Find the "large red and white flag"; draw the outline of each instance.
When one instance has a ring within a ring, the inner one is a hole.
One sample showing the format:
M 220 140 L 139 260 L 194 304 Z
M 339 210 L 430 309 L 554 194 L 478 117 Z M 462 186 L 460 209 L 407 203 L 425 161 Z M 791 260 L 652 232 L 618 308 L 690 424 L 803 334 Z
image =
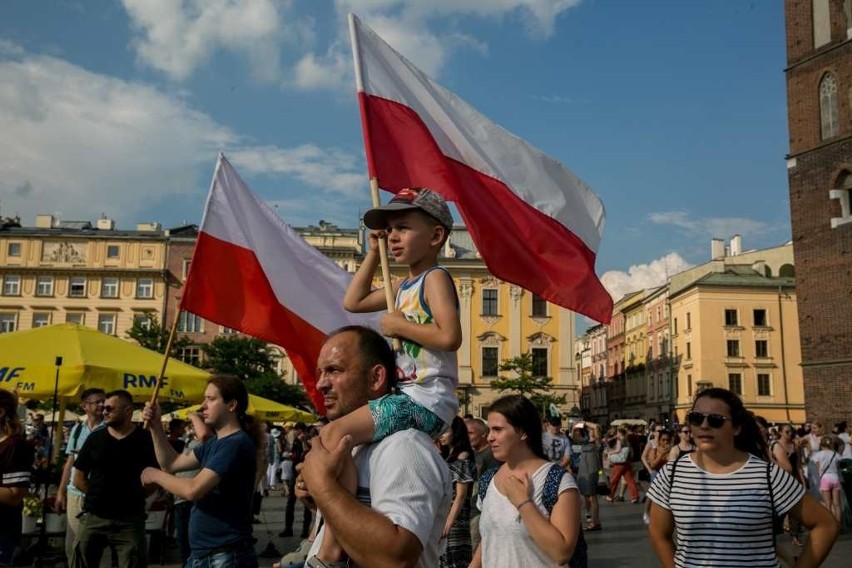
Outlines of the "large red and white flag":
M 207 201 L 204 215 L 181 300 L 181 308 L 216 323 L 283 347 L 291 360 L 309 396 L 320 413 L 325 413 L 322 397 L 316 390 L 316 364 L 320 349 L 328 333 L 344 325 L 359 324 L 375 327 L 377 315 L 363 315 L 347 313 L 342 306 L 344 296 L 352 276 L 308 243 L 250 190 L 224 156 L 220 153 Z
M 613 301 L 595 274 L 595 261 L 605 222 L 604 204 L 592 190 L 564 166 L 491 121 L 453 93 L 441 87 L 394 50 L 355 16 L 350 14 L 350 29 L 369 174 L 377 179 L 380 187 L 394 193 L 411 186 L 429 187 L 455 203 L 487 267 L 496 277 L 525 288 L 549 301 L 605 323 L 610 321 Z

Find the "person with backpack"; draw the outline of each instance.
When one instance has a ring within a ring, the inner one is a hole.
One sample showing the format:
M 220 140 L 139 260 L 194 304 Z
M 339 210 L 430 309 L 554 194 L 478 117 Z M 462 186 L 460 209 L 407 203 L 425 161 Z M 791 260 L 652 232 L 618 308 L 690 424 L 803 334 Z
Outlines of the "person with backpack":
M 495 458 L 504 462 L 501 467 L 484 471 L 480 480 L 478 507 L 482 511 L 480 523 L 481 540 L 470 566 L 476 568 L 553 567 L 567 565 L 573 568 L 585 568 L 587 564 L 587 549 L 581 528 L 580 498 L 574 478 L 557 464 L 546 459 L 542 447 L 542 421 L 534 405 L 520 394 L 499 398 L 490 406 L 488 416 L 489 433 L 488 440 Z
M 803 523 L 810 533 L 796 566 L 818 566 L 828 555 L 838 532 L 838 526 L 828 511 L 812 498 L 796 480 L 773 462 L 767 462 L 767 446 L 754 418 L 745 408 L 740 397 L 727 389 L 712 388 L 699 392 L 687 417 L 697 449 L 667 464 L 653 482 L 648 495 L 652 502 L 648 536 L 663 567 L 712 566 L 739 566 L 779 568 L 773 525 L 775 517 L 789 512 Z

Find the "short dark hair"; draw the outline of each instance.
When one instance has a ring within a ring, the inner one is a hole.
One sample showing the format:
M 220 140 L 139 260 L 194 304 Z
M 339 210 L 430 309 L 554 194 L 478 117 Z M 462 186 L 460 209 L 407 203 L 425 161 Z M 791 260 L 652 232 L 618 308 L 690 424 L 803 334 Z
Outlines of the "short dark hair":
M 131 394 L 127 390 L 121 389 L 116 389 L 105 394 L 105 397 L 108 398 L 116 397 L 120 399 L 127 404 L 133 406 L 133 398 Z
M 541 459 L 547 459 L 544 454 L 542 440 L 542 423 L 541 418 L 534 404 L 522 395 L 509 395 L 500 398 L 493 402 L 487 412 L 495 412 L 504 416 L 509 424 L 517 430 L 527 434 L 526 442 L 532 452 Z
M 80 396 L 81 402 L 83 402 L 89 397 L 94 394 L 105 395 L 105 391 L 100 388 L 94 387 L 92 388 L 88 388 L 83 391 Z
M 369 327 L 358 325 L 348 325 L 332 331 L 327 337 L 330 338 L 343 333 L 355 333 L 358 338 L 358 347 L 362 362 L 367 368 L 376 365 L 380 365 L 386 369 L 388 388 L 393 387 L 396 381 L 396 368 L 395 355 L 387 341 L 382 335 Z
M 721 401 L 727 405 L 730 411 L 732 425 L 741 429 L 734 439 L 734 445 L 739 450 L 753 455 L 761 459 L 767 460 L 768 450 L 766 441 L 760 432 L 754 415 L 746 409 L 740 397 L 731 391 L 723 388 L 715 387 L 701 391 L 697 394 L 693 403 L 693 407 L 700 398 L 709 398 Z

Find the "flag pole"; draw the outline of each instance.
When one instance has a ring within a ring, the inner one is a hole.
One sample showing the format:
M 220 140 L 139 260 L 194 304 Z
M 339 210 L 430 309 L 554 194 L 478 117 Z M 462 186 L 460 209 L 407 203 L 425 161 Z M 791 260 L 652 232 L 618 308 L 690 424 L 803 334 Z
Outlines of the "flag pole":
M 171 348 L 173 344 L 176 334 L 181 310 L 178 307 L 174 321 L 172 324 L 165 348 L 163 361 L 152 395 L 150 402 L 152 406 L 157 403 L 160 389 L 165 373 L 170 355 Z M 144 429 L 148 427 L 147 419 L 143 425 Z
M 354 61 L 356 86 L 356 90 L 359 94 L 359 104 L 362 121 L 362 131 L 364 138 L 368 167 L 370 171 L 370 189 L 373 208 L 381 207 L 378 178 L 373 172 L 373 163 L 369 129 L 362 102 L 363 83 L 355 15 L 350 13 L 349 18 L 350 37 Z M 387 252 L 387 244 L 385 239 L 378 239 L 380 262 L 384 287 L 387 309 L 389 313 L 395 312 L 395 306 Z M 392 342 L 394 350 L 401 350 L 399 338 L 393 338 Z

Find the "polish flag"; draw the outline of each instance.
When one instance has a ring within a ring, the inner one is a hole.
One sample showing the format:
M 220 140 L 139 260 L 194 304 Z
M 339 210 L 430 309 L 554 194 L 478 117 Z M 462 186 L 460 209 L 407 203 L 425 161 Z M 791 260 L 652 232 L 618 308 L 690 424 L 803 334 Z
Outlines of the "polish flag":
M 316 391 L 316 365 L 320 349 L 328 333 L 344 325 L 361 324 L 376 328 L 378 314 L 351 314 L 342 309 L 343 299 L 352 276 L 309 244 L 249 189 L 225 157 L 220 153 L 181 301 L 181 308 L 218 324 L 229 327 L 284 348 L 318 412 L 325 413 L 322 395 Z
M 594 265 L 606 218 L 602 202 L 592 190 L 562 165 L 493 122 L 451 92 L 434 82 L 387 44 L 352 13 L 349 20 L 364 138 L 370 176 L 377 179 L 380 187 L 394 193 L 406 187 L 429 187 L 456 205 L 486 265 L 494 276 L 522 287 L 551 302 L 605 323 L 611 320 L 613 301 L 595 274 Z

